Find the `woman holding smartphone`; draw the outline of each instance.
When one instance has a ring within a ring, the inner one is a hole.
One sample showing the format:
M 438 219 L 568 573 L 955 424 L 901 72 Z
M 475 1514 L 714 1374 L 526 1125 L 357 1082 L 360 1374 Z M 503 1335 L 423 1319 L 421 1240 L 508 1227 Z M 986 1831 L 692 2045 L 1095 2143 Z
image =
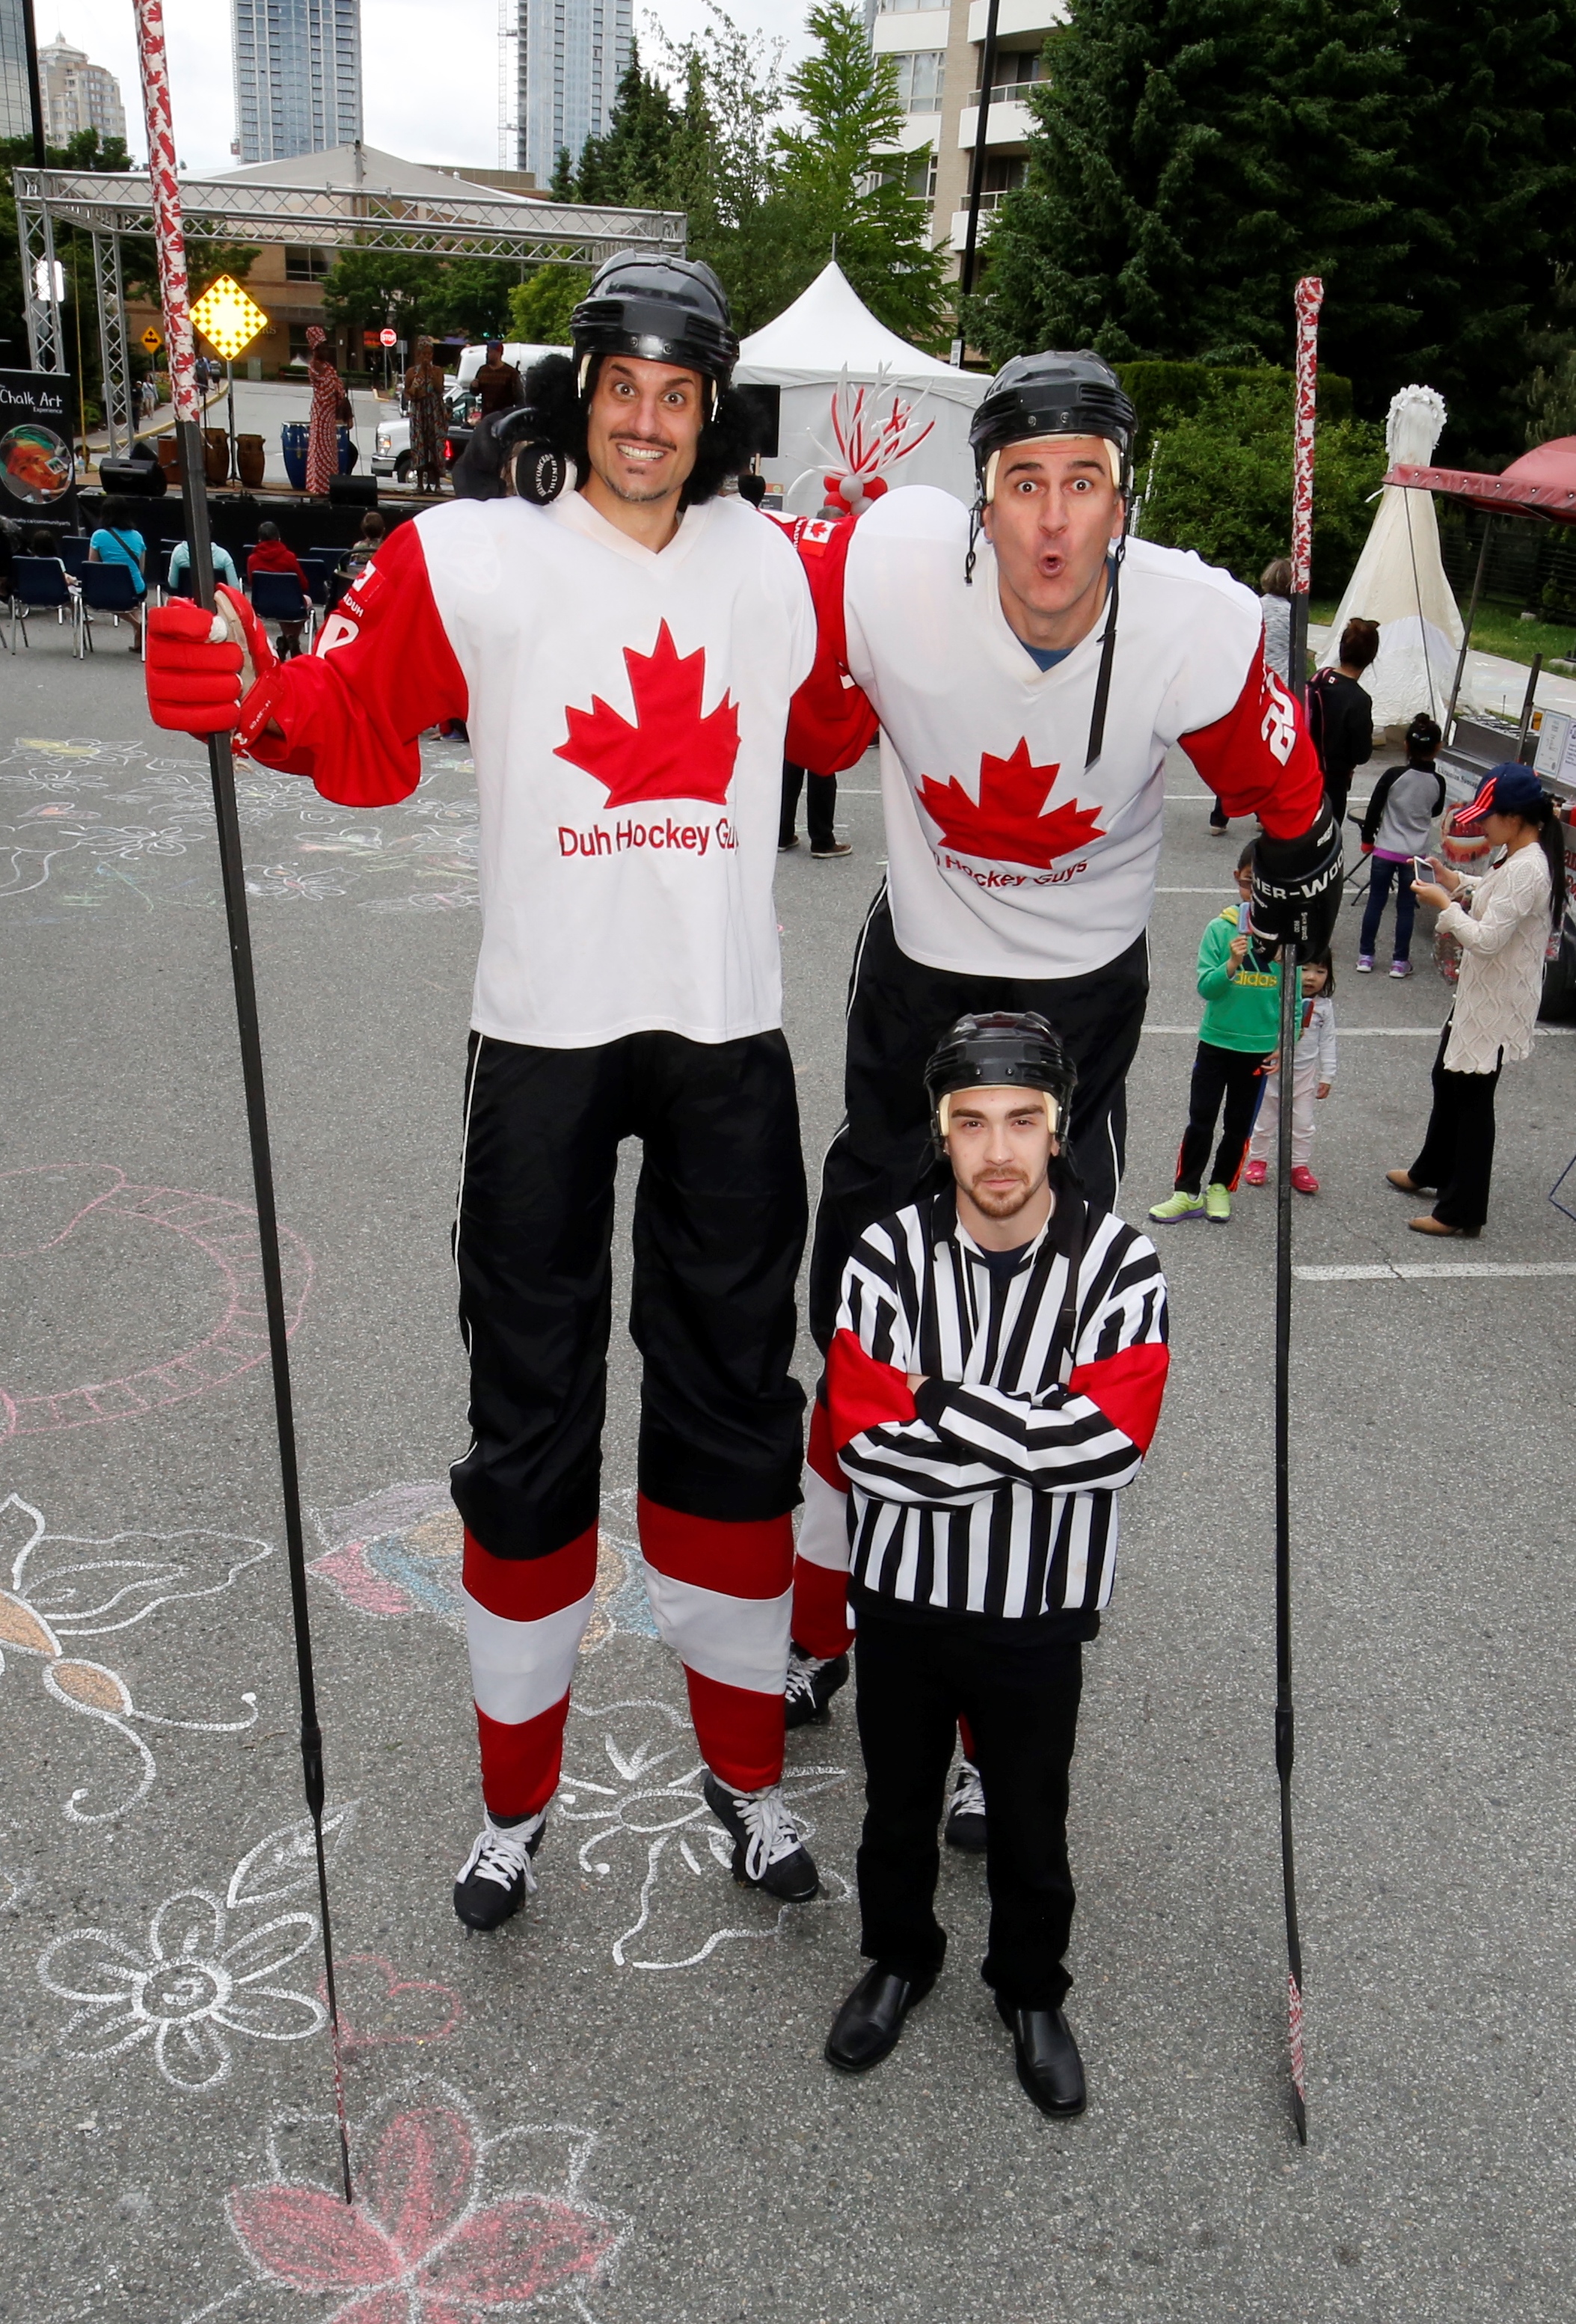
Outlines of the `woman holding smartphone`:
M 1438 1192 L 1433 1210 L 1407 1222 L 1415 1232 L 1476 1239 L 1486 1219 L 1495 1139 L 1494 1095 L 1502 1065 L 1528 1056 L 1551 935 L 1559 928 L 1566 900 L 1563 843 L 1553 804 L 1530 768 L 1507 761 L 1490 770 L 1471 804 L 1455 811 L 1454 827 L 1462 833 L 1479 829 L 1501 853 L 1481 878 L 1463 878 L 1432 858 L 1433 881 L 1415 883 L 1416 899 L 1442 912 L 1438 926 L 1462 946 L 1459 983 L 1433 1069 L 1433 1102 L 1424 1146 L 1410 1168 L 1387 1171 L 1388 1183 L 1405 1193 Z

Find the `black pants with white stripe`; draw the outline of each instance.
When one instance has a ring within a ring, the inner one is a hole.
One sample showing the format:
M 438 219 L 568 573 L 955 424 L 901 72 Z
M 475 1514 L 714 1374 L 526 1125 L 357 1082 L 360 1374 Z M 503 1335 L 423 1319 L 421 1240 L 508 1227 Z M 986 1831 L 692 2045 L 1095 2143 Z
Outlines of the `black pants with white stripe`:
M 892 1616 L 871 1592 L 857 1599 L 856 1711 L 866 1774 L 867 1807 L 857 1865 L 863 1955 L 909 1980 L 928 1980 L 941 1967 L 947 1941 L 933 1911 L 939 1866 L 938 1829 L 958 1719 L 967 1719 L 986 1800 L 991 1921 L 983 1978 L 1010 2007 L 1059 2007 L 1071 1982 L 1064 1965 L 1075 1902 L 1065 1843 L 1068 1790 L 1081 1691 L 1081 1644 L 1045 1638 L 1041 1624 L 1009 1625 L 965 1616 L 924 1620 Z
M 470 1356 L 472 1448 L 452 1471 L 453 1496 L 470 1531 L 494 1557 L 532 1559 L 556 1552 L 597 1521 L 610 1322 L 614 1182 L 621 1140 L 640 1137 L 643 1158 L 633 1201 L 631 1332 L 643 1357 L 638 1471 L 641 1493 L 668 1510 L 729 1524 L 760 1521 L 793 1509 L 799 1499 L 804 1393 L 790 1373 L 796 1331 L 795 1286 L 807 1220 L 796 1087 L 788 1045 L 779 1030 L 714 1045 L 648 1030 L 585 1050 L 518 1046 L 472 1033 L 465 1154 L 455 1239 L 462 1327 Z
M 899 948 L 884 890 L 871 908 L 856 953 L 848 1001 L 844 1118 L 824 1162 L 810 1271 L 810 1327 L 824 1351 L 834 1332 L 843 1272 L 853 1243 L 868 1226 L 914 1199 L 930 1158 L 930 1120 L 923 1069 L 943 1032 L 964 1012 L 1035 1010 L 1045 1015 L 1067 1048 L 1079 1073 L 1070 1123 L 1074 1157 L 1093 1212 L 1113 1209 L 1125 1157 L 1126 1078 L 1139 1041 L 1148 990 L 1147 941 L 1143 936 L 1101 969 L 1082 976 L 1053 980 L 965 975 L 917 964 Z

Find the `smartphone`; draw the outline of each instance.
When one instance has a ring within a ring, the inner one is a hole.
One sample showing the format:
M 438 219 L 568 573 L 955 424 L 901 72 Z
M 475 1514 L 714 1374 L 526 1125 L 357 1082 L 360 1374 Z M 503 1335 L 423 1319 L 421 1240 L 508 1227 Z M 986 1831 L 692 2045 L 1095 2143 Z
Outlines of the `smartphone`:
M 1436 884 L 1438 877 L 1431 862 L 1427 858 L 1415 855 L 1412 859 L 1415 883 Z

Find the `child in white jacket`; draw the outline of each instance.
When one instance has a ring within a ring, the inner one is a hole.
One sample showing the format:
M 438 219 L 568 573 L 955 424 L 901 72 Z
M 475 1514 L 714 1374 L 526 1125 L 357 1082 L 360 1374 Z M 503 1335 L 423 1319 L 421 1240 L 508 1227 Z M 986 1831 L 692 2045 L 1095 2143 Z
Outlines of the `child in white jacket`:
M 1310 1167 L 1315 1101 L 1329 1096 L 1337 1065 L 1332 964 L 1327 950 L 1304 964 L 1302 979 L 1302 1026 L 1295 1053 L 1292 1102 L 1292 1185 L 1299 1194 L 1316 1195 L 1320 1183 Z M 1275 1061 L 1266 1065 L 1262 1093 L 1243 1177 L 1249 1185 L 1263 1185 L 1276 1149 L 1280 1084 Z

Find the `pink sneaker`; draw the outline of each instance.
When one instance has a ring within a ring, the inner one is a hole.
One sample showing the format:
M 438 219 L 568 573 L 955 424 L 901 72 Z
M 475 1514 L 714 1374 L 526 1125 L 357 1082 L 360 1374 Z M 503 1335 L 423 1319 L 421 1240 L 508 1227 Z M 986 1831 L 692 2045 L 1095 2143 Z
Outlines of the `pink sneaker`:
M 1267 1165 L 1264 1160 L 1251 1159 L 1247 1162 L 1244 1173 L 1245 1184 L 1254 1186 L 1261 1186 L 1266 1183 Z
M 1295 1190 L 1303 1194 L 1311 1196 L 1318 1194 L 1320 1183 L 1308 1166 L 1297 1166 L 1290 1172 L 1290 1184 Z

